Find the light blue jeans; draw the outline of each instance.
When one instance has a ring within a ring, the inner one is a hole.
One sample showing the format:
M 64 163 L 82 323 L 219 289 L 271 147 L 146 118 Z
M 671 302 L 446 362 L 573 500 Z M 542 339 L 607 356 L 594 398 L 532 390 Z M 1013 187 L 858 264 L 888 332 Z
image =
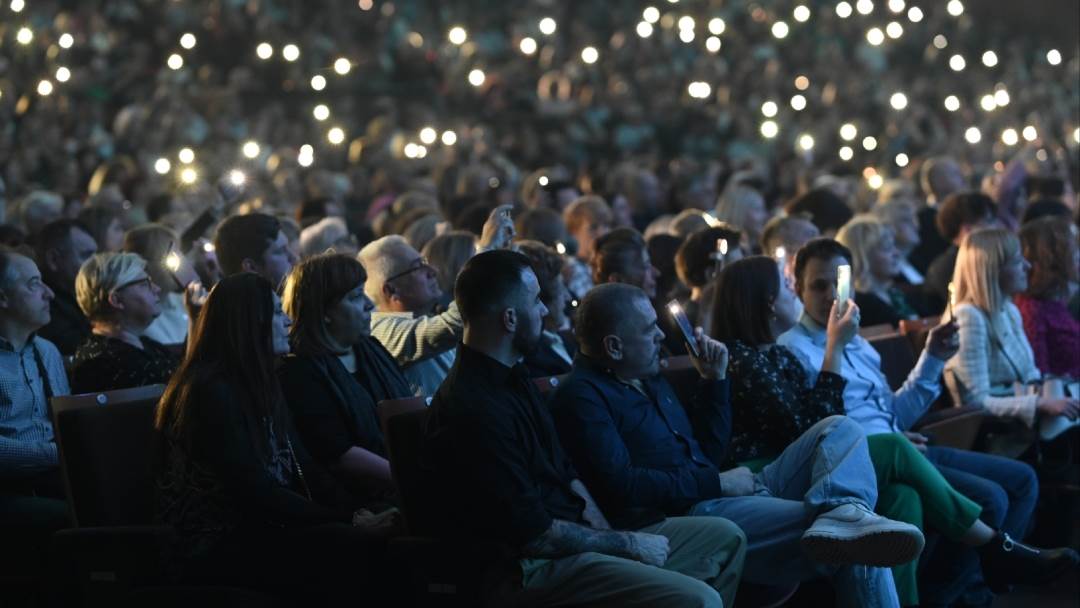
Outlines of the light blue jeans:
M 864 433 L 857 423 L 844 416 L 832 416 L 817 423 L 785 449 L 783 453 L 755 476 L 755 494 L 750 496 L 713 499 L 699 503 L 690 510 L 689 515 L 723 517 L 737 524 L 746 534 L 748 544 L 743 579 L 760 584 L 786 584 L 827 576 L 831 578 L 837 595 L 837 605 L 847 607 L 895 607 L 899 605 L 890 569 L 857 565 L 826 565 L 810 562 L 801 549 L 800 538 L 818 515 L 844 504 L 860 504 L 872 510 L 877 500 L 876 476 L 868 452 Z

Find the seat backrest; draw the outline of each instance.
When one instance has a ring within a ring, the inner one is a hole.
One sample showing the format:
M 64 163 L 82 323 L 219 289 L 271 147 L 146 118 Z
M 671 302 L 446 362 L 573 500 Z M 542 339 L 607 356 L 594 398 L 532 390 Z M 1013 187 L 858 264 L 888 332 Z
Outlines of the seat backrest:
M 531 379 L 539 392 L 546 397 L 557 388 L 565 377 L 565 375 L 554 375 L 556 376 L 539 377 Z
M 940 324 L 941 316 L 910 320 L 901 320 L 899 324 L 899 331 L 909 339 L 913 352 L 917 353 L 921 353 L 925 346 L 930 329 Z
M 436 523 L 426 514 L 433 504 L 429 498 L 420 461 L 422 442 L 428 411 L 425 407 L 402 412 L 386 418 L 384 435 L 390 462 L 392 475 L 397 488 L 406 525 L 411 535 L 436 536 Z
M 897 390 L 903 383 L 914 367 L 916 362 L 915 356 L 908 338 L 896 332 L 879 336 L 868 340 L 881 356 L 881 368 L 887 379 L 892 390 Z
M 417 396 L 404 398 L 384 400 L 379 402 L 376 409 L 382 431 L 385 437 L 388 431 L 387 422 L 391 417 L 407 413 L 426 410 L 432 401 L 430 397 Z
M 870 340 L 891 335 L 897 333 L 893 326 L 887 323 L 881 324 L 862 327 L 859 330 L 859 335 L 866 339 Z
M 141 525 L 152 523 L 155 499 L 155 478 L 160 457 L 159 435 L 154 426 L 154 415 L 163 387 L 158 385 L 124 392 L 118 391 L 71 397 L 57 397 L 51 401 L 56 437 L 67 495 L 74 523 L 76 527 Z

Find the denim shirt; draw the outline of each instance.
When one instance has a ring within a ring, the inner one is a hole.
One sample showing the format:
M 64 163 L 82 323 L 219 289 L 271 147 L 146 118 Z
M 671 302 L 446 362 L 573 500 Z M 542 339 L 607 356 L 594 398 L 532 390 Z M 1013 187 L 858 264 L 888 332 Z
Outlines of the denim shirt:
M 692 504 L 722 495 L 718 467 L 710 457 L 722 463 L 730 434 L 730 411 L 728 381 L 700 381 L 692 409 L 704 446 L 697 441 L 687 412 L 664 377 L 659 375 L 644 380 L 636 387 L 619 380 L 598 361 L 579 354 L 574 363 L 574 369 L 552 396 L 551 405 L 560 439 L 582 477 L 604 511 L 615 516 L 630 509 L 654 509 L 682 516 Z
M 56 396 L 69 394 L 70 390 L 60 353 L 52 343 L 40 337 L 32 336 L 18 352 L 8 341 L 0 338 L 0 479 L 18 478 L 48 471 L 59 464 L 46 393 Z M 46 392 L 43 380 L 48 381 L 50 390 Z
M 901 387 L 894 394 L 881 368 L 881 358 L 876 349 L 862 336 L 856 335 L 845 347 L 842 354 L 841 375 L 847 380 L 843 397 L 846 414 L 862 426 L 867 435 L 898 432 L 909 429 L 926 411 L 940 393 L 941 387 L 940 379 L 945 363 L 925 350 Z M 804 313 L 798 324 L 778 338 L 778 342 L 792 351 L 810 374 L 820 371 L 824 357 L 826 342 L 826 331 Z

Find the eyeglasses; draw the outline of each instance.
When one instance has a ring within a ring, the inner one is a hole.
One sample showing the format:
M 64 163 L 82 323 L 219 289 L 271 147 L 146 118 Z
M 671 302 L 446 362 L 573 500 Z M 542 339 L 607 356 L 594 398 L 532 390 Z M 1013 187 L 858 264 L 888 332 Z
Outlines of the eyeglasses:
M 117 287 L 112 290 L 114 293 L 129 287 L 138 286 L 143 286 L 150 290 L 152 284 L 152 280 L 149 276 L 145 276 L 145 277 L 123 284 Z
M 412 262 L 407 269 L 403 271 L 386 278 L 384 282 L 388 282 L 403 277 L 409 274 L 422 269 L 431 268 L 431 267 L 427 259 L 423 257 L 419 257 Z

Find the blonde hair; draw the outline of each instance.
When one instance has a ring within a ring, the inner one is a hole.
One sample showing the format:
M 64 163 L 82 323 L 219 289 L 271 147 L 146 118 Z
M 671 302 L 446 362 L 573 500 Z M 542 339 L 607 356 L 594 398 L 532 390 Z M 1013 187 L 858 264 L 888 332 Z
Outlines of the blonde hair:
M 134 253 L 102 253 L 94 255 L 83 264 L 76 278 L 75 285 L 76 299 L 79 306 L 88 319 L 95 320 L 109 316 L 112 310 L 109 301 L 109 295 L 118 288 L 146 277 L 146 260 Z
M 1004 229 L 993 228 L 974 231 L 968 234 L 961 243 L 952 280 L 955 292 L 955 304 L 970 303 L 990 314 L 997 312 L 1007 302 L 1000 286 L 1000 274 L 1007 261 L 1020 253 L 1020 241 L 1015 235 Z
M 892 231 L 890 227 L 872 215 L 862 214 L 855 217 L 842 227 L 836 236 L 836 240 L 848 248 L 852 255 L 852 275 L 855 288 L 862 290 L 870 284 L 870 256 L 880 245 L 884 237 Z

